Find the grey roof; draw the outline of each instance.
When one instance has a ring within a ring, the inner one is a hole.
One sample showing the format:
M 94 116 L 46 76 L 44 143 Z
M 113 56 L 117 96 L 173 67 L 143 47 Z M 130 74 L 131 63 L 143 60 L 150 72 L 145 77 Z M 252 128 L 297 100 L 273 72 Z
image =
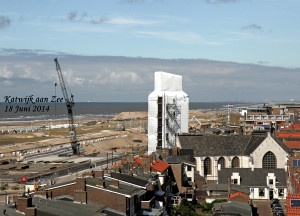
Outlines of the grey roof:
M 105 206 L 103 205 L 91 203 L 85 204 L 87 205 L 77 204 L 69 201 L 57 200 L 52 200 L 33 197 L 32 203 L 34 207 L 37 207 L 37 216 L 57 216 L 61 215 L 68 216 L 73 216 L 80 215 L 93 216 L 99 214 L 100 216 L 100 213 Z M 2 212 L 5 208 L 6 210 L 6 215 L 14 216 L 23 215 L 25 215 L 21 213 L 16 211 L 15 207 L 11 204 L 8 205 L 4 205 L 0 206 L 0 211 Z
M 207 190 L 210 191 L 228 191 L 228 184 L 210 184 L 207 186 Z M 249 190 L 245 188 L 241 185 L 239 185 L 231 184 L 230 187 L 232 190 L 241 192 L 245 194 L 250 194 Z
M 222 213 L 232 213 L 239 214 L 242 216 L 247 216 L 251 215 L 252 211 L 251 206 L 248 204 L 239 202 L 229 201 L 230 202 L 216 203 L 215 203 L 213 207 L 215 210 L 219 210 L 222 209 Z
M 89 215 L 93 216 L 100 211 L 106 206 L 97 204 L 90 203 L 85 205 L 79 204 L 74 203 L 69 201 L 55 200 L 48 200 L 34 197 L 33 200 L 33 205 L 37 206 L 37 210 L 41 212 L 48 213 L 55 215 L 73 216 L 76 215 Z
M 276 181 L 282 183 L 277 185 L 278 186 L 286 186 L 286 173 L 284 169 L 269 169 L 257 168 L 252 171 L 251 168 L 224 168 L 219 171 L 218 172 L 218 182 L 221 184 L 227 184 L 229 178 L 230 180 L 233 172 L 238 172 L 240 177 L 241 177 L 241 185 L 251 187 L 255 187 L 253 186 L 260 187 L 266 187 L 267 185 L 266 177 L 268 176 L 268 173 L 274 173 L 274 176 L 275 174 L 277 180 Z
M 220 155 L 224 156 L 241 155 L 250 155 L 267 137 L 253 136 L 220 136 L 212 135 L 198 136 L 180 135 L 179 138 L 182 149 L 194 149 L 194 156 L 215 156 Z M 274 138 L 277 143 L 287 152 L 291 151 L 277 138 Z
M 119 180 L 127 182 L 133 184 L 143 187 L 144 187 L 148 186 L 149 182 L 145 180 L 140 179 L 133 176 L 130 176 L 125 174 L 117 173 L 113 173 L 112 171 L 111 176 L 111 177 Z
M 120 182 L 118 188 L 114 186 L 111 186 L 111 180 L 105 179 L 105 189 L 108 190 L 119 193 L 126 195 L 132 196 L 133 195 L 145 190 L 143 190 L 134 186 L 129 186 Z M 86 178 L 86 184 L 89 185 L 96 186 L 94 187 L 102 188 L 102 187 L 97 185 L 97 183 L 100 181 L 96 179 L 98 178 Z

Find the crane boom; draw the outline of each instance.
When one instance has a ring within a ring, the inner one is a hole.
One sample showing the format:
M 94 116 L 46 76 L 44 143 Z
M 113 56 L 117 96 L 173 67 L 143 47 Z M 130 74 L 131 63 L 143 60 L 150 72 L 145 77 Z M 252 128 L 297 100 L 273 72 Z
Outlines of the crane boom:
M 74 102 L 72 93 L 71 92 L 71 97 L 69 98 L 68 94 L 64 80 L 60 65 L 59 64 L 57 58 L 54 59 L 54 60 L 56 64 L 56 69 L 59 80 L 61 87 L 64 99 L 67 107 L 69 124 L 70 136 L 71 144 L 73 152 L 73 154 L 80 154 L 79 149 L 79 145 L 76 134 L 74 123 L 73 112 Z

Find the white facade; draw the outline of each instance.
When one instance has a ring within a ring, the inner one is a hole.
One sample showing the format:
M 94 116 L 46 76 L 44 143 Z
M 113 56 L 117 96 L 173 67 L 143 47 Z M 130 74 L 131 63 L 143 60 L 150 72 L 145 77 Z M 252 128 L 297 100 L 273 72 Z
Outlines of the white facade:
M 211 164 L 211 174 L 206 175 L 207 180 L 218 180 L 218 160 L 222 157 L 225 159 L 225 168 L 232 168 L 232 161 L 236 156 L 239 160 L 239 168 L 263 168 L 262 163 L 264 155 L 268 152 L 272 152 L 276 158 L 276 168 L 283 169 L 287 169 L 288 154 L 269 134 L 264 141 L 249 155 L 241 155 L 223 156 L 222 155 L 202 157 L 195 157 L 196 163 L 196 171 L 198 171 L 201 176 L 204 176 L 204 161 L 206 158 L 210 158 Z
M 157 148 L 171 148 L 176 146 L 176 133 L 188 133 L 188 122 L 189 102 L 189 98 L 187 94 L 182 91 L 182 76 L 172 74 L 163 72 L 155 72 L 155 88 L 153 92 L 148 96 L 148 154 L 155 152 Z

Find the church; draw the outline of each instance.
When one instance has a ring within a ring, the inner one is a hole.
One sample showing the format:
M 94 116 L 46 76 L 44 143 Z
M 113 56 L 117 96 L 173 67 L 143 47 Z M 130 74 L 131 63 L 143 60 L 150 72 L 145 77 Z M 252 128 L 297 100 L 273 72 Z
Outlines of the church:
M 269 134 L 265 137 L 257 136 L 222 136 L 206 135 L 202 136 L 196 135 L 179 135 L 177 139 L 177 146 L 181 149 L 193 149 L 196 166 L 196 170 L 201 176 L 205 177 L 207 183 L 215 183 L 226 184 L 228 183 L 242 185 L 250 189 L 250 198 L 255 199 L 285 198 L 286 194 L 286 174 L 288 157 L 290 153 L 290 149 L 286 146 L 278 139 Z

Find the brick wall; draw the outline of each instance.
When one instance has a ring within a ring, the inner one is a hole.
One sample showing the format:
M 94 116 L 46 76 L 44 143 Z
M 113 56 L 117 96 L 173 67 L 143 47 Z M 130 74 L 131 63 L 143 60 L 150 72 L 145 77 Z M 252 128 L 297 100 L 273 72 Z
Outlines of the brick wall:
M 29 207 L 32 207 L 32 198 L 30 197 L 18 197 L 17 202 L 17 210 L 21 212 L 25 212 L 25 209 Z
M 183 178 L 183 165 L 181 164 L 170 164 L 171 166 L 172 171 L 176 181 L 178 188 L 179 192 L 183 192 L 182 181 L 183 181 L 182 176 Z
M 72 185 L 70 185 L 62 187 L 56 188 L 51 190 L 52 192 L 52 197 L 55 197 L 64 195 L 68 195 L 74 197 L 74 193 L 76 185 L 74 184 Z
M 83 191 L 75 191 L 74 194 L 74 201 L 77 202 L 83 203 L 87 203 L 87 192 Z
M 108 207 L 115 210 L 126 213 L 126 197 L 122 195 L 118 194 L 112 193 L 111 192 L 93 188 L 88 186 L 86 187 L 87 195 L 87 201 L 90 202 L 98 204 L 106 205 Z
M 37 208 L 35 207 L 29 207 L 25 209 L 25 216 L 36 216 L 37 214 Z

